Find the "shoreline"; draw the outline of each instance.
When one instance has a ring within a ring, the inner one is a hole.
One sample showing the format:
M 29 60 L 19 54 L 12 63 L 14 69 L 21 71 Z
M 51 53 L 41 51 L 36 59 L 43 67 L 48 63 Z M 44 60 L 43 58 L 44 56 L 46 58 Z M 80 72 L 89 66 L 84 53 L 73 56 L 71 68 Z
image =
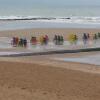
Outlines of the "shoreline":
M 70 61 L 61 61 L 56 59 L 59 58 L 67 58 L 65 57 L 69 58 L 73 58 L 84 57 L 88 55 L 88 56 L 93 55 L 99 55 L 100 53 L 100 51 L 95 51 L 97 52 L 89 52 L 73 53 L 58 54 L 48 55 L 41 55 L 27 56 L 29 55 L 25 56 L 20 56 L 12 57 L 14 56 L 10 57 L 0 57 L 0 61 L 12 63 L 14 62 L 15 63 L 20 63 L 25 64 L 23 63 L 29 64 L 33 64 L 45 66 L 49 66 L 57 68 L 62 68 L 72 70 L 74 71 L 75 70 L 83 72 L 91 73 L 95 73 L 100 74 L 100 65 L 93 64 L 87 63 L 78 62 Z

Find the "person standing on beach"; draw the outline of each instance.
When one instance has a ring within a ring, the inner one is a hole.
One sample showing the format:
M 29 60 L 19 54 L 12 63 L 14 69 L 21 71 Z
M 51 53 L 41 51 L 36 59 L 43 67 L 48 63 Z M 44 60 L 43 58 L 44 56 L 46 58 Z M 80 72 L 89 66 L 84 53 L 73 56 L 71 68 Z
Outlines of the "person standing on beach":
M 55 35 L 53 41 L 55 44 L 56 46 L 58 43 L 58 37 L 59 36 Z
M 60 39 L 61 39 L 59 35 L 56 37 L 58 37 L 57 41 L 57 45 L 60 45 Z
M 98 32 L 98 38 L 100 38 L 100 32 Z
M 49 39 L 48 35 L 45 35 L 44 38 L 44 44 L 47 45 L 49 41 Z
M 27 39 L 25 39 L 27 38 L 23 39 L 23 46 L 26 47 L 27 47 Z
M 97 42 L 98 36 L 97 34 L 94 34 L 93 39 L 95 44 Z
M 15 37 L 13 37 L 11 43 L 13 46 L 14 48 L 15 46 Z
M 40 36 L 40 40 L 39 38 L 40 42 L 40 44 L 43 45 L 44 43 L 44 36 Z
M 64 41 L 64 40 L 63 36 L 60 36 L 60 45 L 63 45 Z
M 49 39 L 48 35 L 46 35 L 46 36 L 47 43 L 48 45 Z
M 17 38 L 16 36 L 16 46 L 18 46 L 19 40 L 18 36 Z
M 21 37 L 19 41 L 19 46 L 23 47 L 23 43 L 24 45 L 23 40 Z
M 83 42 L 85 46 L 87 43 L 88 37 L 86 33 L 84 33 L 83 36 Z
M 78 38 L 76 34 L 74 36 L 74 42 L 76 46 L 78 39 Z
M 17 37 L 13 37 L 11 43 L 14 47 L 17 47 L 19 42 L 19 38 Z

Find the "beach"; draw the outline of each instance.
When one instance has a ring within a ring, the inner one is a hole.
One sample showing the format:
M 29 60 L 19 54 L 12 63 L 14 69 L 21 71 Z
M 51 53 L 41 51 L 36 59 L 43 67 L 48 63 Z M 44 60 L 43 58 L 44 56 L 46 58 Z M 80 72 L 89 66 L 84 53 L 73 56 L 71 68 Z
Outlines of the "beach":
M 95 29 L 97 28 L 89 28 L 91 29 L 87 28 L 35 28 L 31 29 L 25 29 L 11 30 L 0 31 L 0 36 L 3 37 L 11 37 L 16 36 L 21 37 L 25 37 L 29 39 L 32 37 L 30 36 L 37 36 L 38 37 L 42 35 L 48 35 L 51 41 L 53 39 L 55 35 L 63 35 L 65 40 L 66 40 L 69 34 L 76 34 L 80 36 L 82 36 L 83 32 L 84 33 L 94 34 L 100 32 L 100 29 L 99 28 Z
M 100 100 L 100 1 L 98 0 L 92 1 L 94 0 L 34 0 L 0 0 L 0 100 Z
M 0 99 L 3 100 L 10 100 L 14 99 L 19 100 L 48 100 L 46 99 L 51 100 L 81 100 L 99 100 L 100 96 L 99 94 L 100 88 L 99 89 L 100 79 L 100 70 L 99 66 L 91 65 L 87 64 L 75 63 L 66 62 L 66 63 L 63 62 L 59 63 L 61 62 L 51 60 L 50 58 L 54 57 L 65 56 L 65 55 L 53 55 L 49 56 L 47 55 L 45 56 L 36 56 L 26 57 L 4 58 L 0 58 Z M 66 54 L 67 57 L 68 56 L 74 56 L 72 57 L 78 56 L 85 55 L 81 53 L 79 54 Z M 94 53 L 93 51 L 91 54 Z
M 0 57 L 0 100 L 99 100 L 100 96 L 100 85 L 99 87 L 100 81 L 100 67 L 99 65 L 79 63 L 77 62 L 70 62 L 60 61 L 54 58 L 61 58 L 65 57 L 70 58 L 82 57 L 92 55 L 100 55 L 100 50 L 96 52 L 70 53 L 61 54 L 43 55 L 31 56 L 11 57 Z M 25 37 L 30 40 L 31 36 L 34 36 L 47 35 L 51 38 L 50 39 L 51 42 L 55 34 L 63 35 L 66 40 L 67 36 L 72 33 L 76 34 L 80 36 L 83 32 L 93 34 L 99 32 L 100 32 L 100 29 L 79 29 L 81 28 L 76 29 L 72 28 L 62 29 L 48 28 L 50 29 L 44 28 L 40 29 L 36 28 L 38 29 L 30 29 L 12 30 L 0 31 L 0 37 L 12 37 L 16 36 L 21 37 Z M 19 50 L 21 49 L 19 48 L 14 48 L 14 51 Z

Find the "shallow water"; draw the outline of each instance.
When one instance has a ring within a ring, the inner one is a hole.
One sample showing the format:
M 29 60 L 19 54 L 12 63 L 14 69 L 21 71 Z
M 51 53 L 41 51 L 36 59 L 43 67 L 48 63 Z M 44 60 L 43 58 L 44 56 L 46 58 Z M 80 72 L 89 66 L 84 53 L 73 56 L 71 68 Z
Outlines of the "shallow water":
M 1 51 L 3 49 L 5 49 L 6 52 L 4 53 L 5 52 L 0 52 L 0 55 L 4 55 L 5 53 L 5 55 L 10 53 L 11 55 L 11 53 L 14 54 L 15 52 L 15 54 L 18 53 L 24 53 L 31 52 L 29 53 L 33 52 L 31 53 L 47 52 L 53 51 L 66 50 L 75 50 L 80 49 L 91 48 L 95 48 L 100 47 L 99 43 L 100 45 L 100 40 L 98 40 L 95 44 L 93 41 L 89 41 L 88 44 L 84 45 L 83 42 L 84 41 L 78 41 L 77 44 L 70 44 L 67 40 L 66 42 L 65 40 L 63 45 L 56 45 L 52 42 L 49 42 L 48 45 L 41 45 L 39 42 L 37 45 L 33 45 L 29 42 L 31 41 L 29 39 L 28 42 L 27 47 L 20 47 L 22 48 L 18 47 L 13 47 L 13 45 L 11 45 L 11 42 L 12 38 L 4 37 L 0 37 L 0 47 Z M 13 52 L 7 52 L 6 48 L 7 49 L 8 49 L 12 51 Z M 78 62 L 80 59 L 81 58 L 77 58 Z M 70 60 L 72 59 L 68 59 L 66 60 Z M 13 51 L 14 48 L 14 53 Z M 16 49 L 16 52 L 15 51 Z
M 68 62 L 75 62 L 89 64 L 100 65 L 100 54 L 96 54 L 96 55 L 85 56 L 83 57 L 69 58 L 65 57 L 67 58 L 54 58 L 57 60 Z
M 21 21 L 18 20 L 16 21 L 0 21 L 0 31 L 5 30 L 10 30 L 23 29 L 38 28 L 98 28 L 96 29 L 100 28 L 100 23 L 89 23 L 83 22 L 85 23 L 81 22 L 81 23 L 77 21 L 75 22 L 71 22 L 61 21 L 63 22 L 57 21 L 47 21 L 49 20 L 45 21 L 43 21 L 39 20 L 41 21 L 27 20 L 19 20 Z
M 11 43 L 11 38 L 5 37 L 0 37 L 0 49 L 7 49 L 12 48 Z

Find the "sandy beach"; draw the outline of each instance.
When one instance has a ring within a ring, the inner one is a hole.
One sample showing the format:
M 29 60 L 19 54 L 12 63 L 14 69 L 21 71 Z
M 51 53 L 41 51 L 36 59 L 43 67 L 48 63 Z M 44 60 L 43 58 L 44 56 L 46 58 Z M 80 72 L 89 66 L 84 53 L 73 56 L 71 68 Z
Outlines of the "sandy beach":
M 99 100 L 100 98 L 100 85 L 99 87 L 100 81 L 100 66 L 90 64 L 86 64 L 70 62 L 66 62 L 54 60 L 53 58 L 66 57 L 74 57 L 72 58 L 79 57 L 83 57 L 81 56 L 100 54 L 99 50 L 98 52 L 91 52 L 67 54 L 61 54 L 32 56 L 14 57 L 0 57 L 0 100 Z M 62 34 L 65 38 L 66 39 L 69 33 L 75 33 L 80 34 L 84 32 L 92 34 L 95 33 L 100 32 L 100 29 L 24 29 L 22 30 L 4 31 L 0 31 L 0 36 L 3 37 L 14 37 L 12 36 L 27 37 L 29 40 L 32 35 L 38 36 L 42 34 L 48 34 L 51 40 L 55 34 Z
M 11 37 L 16 36 L 29 38 L 30 40 L 31 36 L 38 36 L 36 37 L 43 35 L 48 35 L 51 41 L 54 37 L 54 35 L 59 35 L 57 34 L 62 35 L 63 35 L 65 40 L 66 40 L 69 34 L 78 34 L 80 38 L 82 34 L 83 33 L 87 33 L 92 34 L 100 32 L 100 29 L 95 29 L 89 28 L 91 29 L 85 28 L 60 28 L 62 29 L 58 28 L 36 28 L 32 29 L 26 29 L 12 30 L 0 31 L 0 36 L 5 37 L 3 36 L 7 37 Z

